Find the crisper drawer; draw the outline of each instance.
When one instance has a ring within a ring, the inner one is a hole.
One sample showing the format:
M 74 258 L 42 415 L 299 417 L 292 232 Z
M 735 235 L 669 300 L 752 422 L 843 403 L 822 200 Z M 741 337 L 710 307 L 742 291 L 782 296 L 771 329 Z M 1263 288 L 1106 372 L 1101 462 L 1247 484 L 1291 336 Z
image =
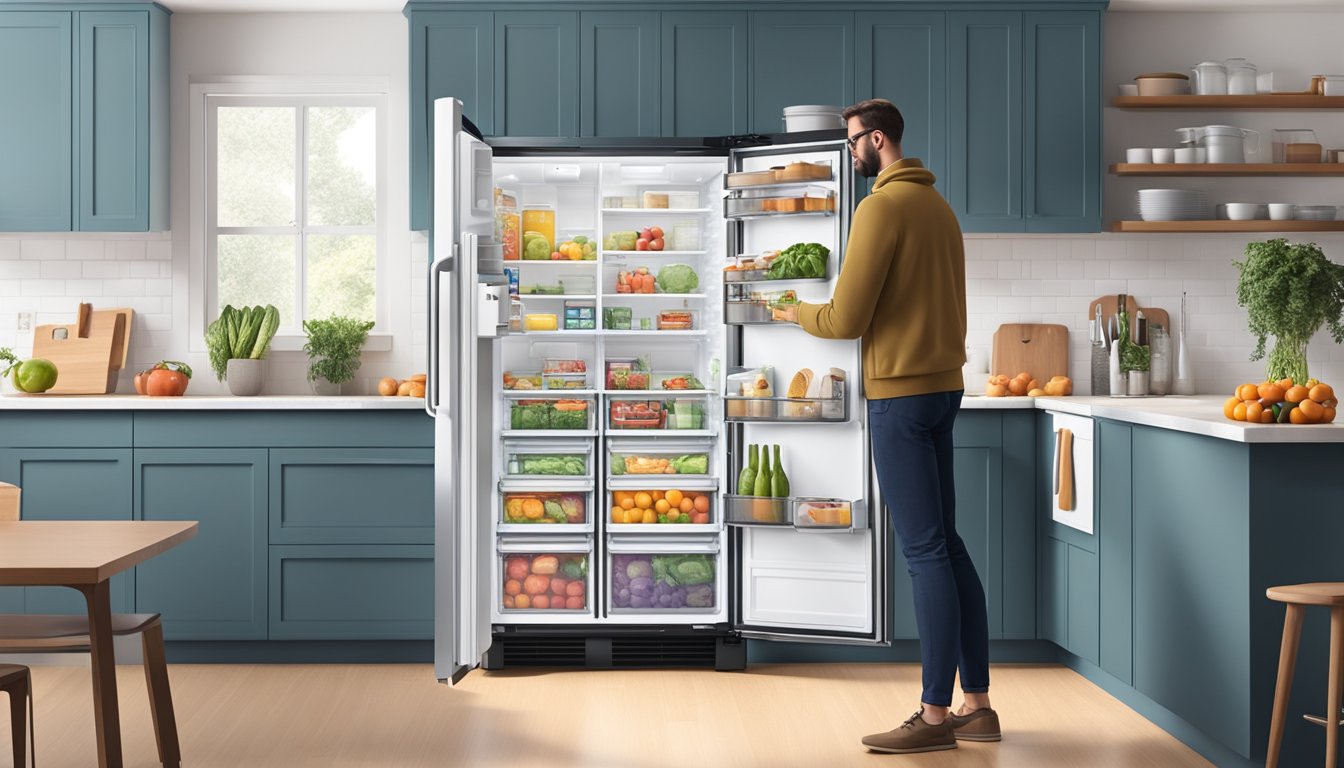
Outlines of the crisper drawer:
M 497 575 L 494 594 L 498 614 L 507 618 L 570 617 L 591 614 L 592 575 L 590 565 L 592 538 L 587 536 L 562 540 L 520 536 L 500 538 L 498 546 Z
M 593 442 L 588 440 L 552 441 L 543 442 L 533 440 L 526 443 L 510 441 L 503 442 L 504 480 L 546 478 L 566 479 L 593 477 Z
M 610 489 L 607 494 L 609 514 L 608 530 L 613 532 L 675 534 L 717 532 L 721 525 L 715 497 L 717 484 L 714 480 L 699 480 L 665 481 L 658 478 L 641 478 L 637 481 L 630 481 L 630 488 L 625 488 L 626 482 L 618 489 Z
M 610 613 L 651 613 L 700 614 L 719 613 L 721 599 L 720 581 L 722 577 L 718 537 L 683 537 L 671 538 L 627 537 L 612 535 L 608 544 L 607 607 Z
M 844 532 L 866 529 L 869 524 L 866 505 L 860 501 L 813 497 L 760 497 L 726 494 L 724 498 L 724 518 L 727 525 L 790 528 L 811 532 Z
M 704 394 L 656 398 L 626 398 L 608 397 L 608 429 L 613 431 L 640 430 L 703 430 L 707 428 L 707 419 L 709 396 Z
M 595 431 L 595 398 L 591 396 L 576 396 L 553 392 L 515 399 L 511 397 L 504 400 L 504 437 L 549 436 L 560 437 L 576 433 L 587 436 Z
M 501 481 L 499 489 L 499 506 L 497 530 L 501 533 L 517 533 L 549 535 L 588 532 L 593 529 L 592 513 L 594 486 L 592 479 L 569 479 L 538 478 L 534 479 L 514 479 Z
M 627 479 L 637 483 L 638 478 L 650 475 L 674 475 L 698 478 L 705 478 L 714 476 L 712 444 L 710 440 L 687 440 L 681 439 L 664 441 L 657 438 L 642 440 L 610 440 L 607 467 L 608 477 L 623 488 L 629 485 Z

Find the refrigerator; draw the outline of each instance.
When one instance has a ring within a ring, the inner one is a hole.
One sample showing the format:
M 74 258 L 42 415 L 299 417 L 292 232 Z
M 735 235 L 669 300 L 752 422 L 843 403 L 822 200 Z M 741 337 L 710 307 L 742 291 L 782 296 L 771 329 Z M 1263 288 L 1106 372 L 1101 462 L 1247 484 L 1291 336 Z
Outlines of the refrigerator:
M 450 685 L 477 666 L 705 666 L 738 670 L 745 665 L 747 640 L 871 644 L 889 643 L 888 574 L 891 542 L 873 474 L 861 381 L 859 342 L 815 339 L 793 324 L 775 321 L 773 309 L 793 301 L 827 302 L 839 273 L 857 189 L 842 131 L 687 139 L 483 139 L 463 116 L 460 100 L 436 99 L 430 243 L 427 412 L 435 419 L 435 673 Z M 737 487 L 752 445 L 776 446 L 791 486 L 786 497 Z M 803 279 L 760 268 L 790 246 L 814 243 L 829 252 Z

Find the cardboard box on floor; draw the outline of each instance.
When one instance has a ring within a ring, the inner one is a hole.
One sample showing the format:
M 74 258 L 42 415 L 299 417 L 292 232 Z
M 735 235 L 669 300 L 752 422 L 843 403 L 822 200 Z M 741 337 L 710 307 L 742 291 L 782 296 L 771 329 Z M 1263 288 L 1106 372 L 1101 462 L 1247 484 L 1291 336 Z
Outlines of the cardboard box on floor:
M 0 521 L 14 521 L 19 519 L 21 490 L 16 486 L 0 481 Z

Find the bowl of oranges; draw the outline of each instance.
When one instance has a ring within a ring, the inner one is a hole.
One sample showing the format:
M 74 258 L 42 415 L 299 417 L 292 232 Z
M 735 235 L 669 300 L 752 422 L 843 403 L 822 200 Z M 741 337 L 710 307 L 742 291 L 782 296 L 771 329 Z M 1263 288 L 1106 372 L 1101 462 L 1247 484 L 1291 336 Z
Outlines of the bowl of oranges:
M 1226 418 L 1249 423 L 1306 425 L 1333 423 L 1339 403 L 1331 386 L 1312 379 L 1303 384 L 1296 384 L 1291 377 L 1276 381 L 1265 381 L 1259 384 L 1246 383 L 1237 387 L 1233 395 L 1225 402 L 1223 411 Z

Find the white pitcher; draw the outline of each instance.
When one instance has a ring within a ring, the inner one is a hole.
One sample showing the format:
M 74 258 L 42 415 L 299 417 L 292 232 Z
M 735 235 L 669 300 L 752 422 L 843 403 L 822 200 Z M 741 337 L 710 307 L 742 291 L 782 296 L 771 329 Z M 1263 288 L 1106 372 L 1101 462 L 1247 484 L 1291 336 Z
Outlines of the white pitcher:
M 1257 90 L 1257 67 L 1243 58 L 1229 58 L 1224 63 L 1227 75 L 1227 93 L 1234 95 L 1254 95 Z
M 1251 150 L 1254 154 L 1258 149 L 1258 132 L 1225 125 L 1209 125 L 1203 127 L 1199 133 L 1200 146 L 1207 148 L 1207 162 L 1241 164 L 1246 162 L 1245 137 L 1254 137 Z
M 1228 69 L 1222 64 L 1207 60 L 1191 70 L 1194 76 L 1194 95 L 1220 95 L 1228 93 Z

